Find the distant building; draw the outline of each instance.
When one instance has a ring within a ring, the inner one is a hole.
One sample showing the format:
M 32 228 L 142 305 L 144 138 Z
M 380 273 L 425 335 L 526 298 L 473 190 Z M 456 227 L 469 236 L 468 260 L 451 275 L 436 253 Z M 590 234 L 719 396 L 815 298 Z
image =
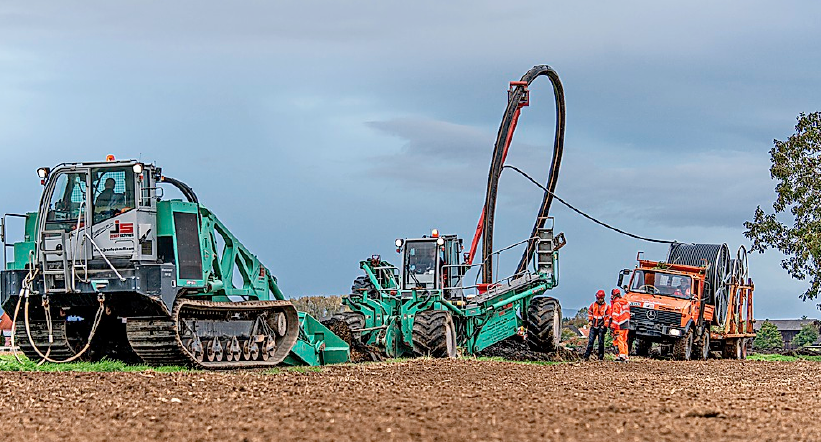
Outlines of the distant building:
M 755 321 L 754 328 L 757 333 L 765 321 L 769 322 L 775 325 L 781 333 L 784 341 L 784 348 L 789 350 L 795 348 L 791 343 L 792 339 L 797 335 L 805 324 L 812 324 L 821 331 L 821 322 L 817 319 L 806 319 L 782 320 L 763 320 L 759 319 Z

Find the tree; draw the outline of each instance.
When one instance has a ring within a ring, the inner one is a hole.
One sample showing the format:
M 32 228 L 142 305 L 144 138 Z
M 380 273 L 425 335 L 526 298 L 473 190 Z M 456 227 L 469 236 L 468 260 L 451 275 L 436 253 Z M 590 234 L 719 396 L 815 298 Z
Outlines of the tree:
M 821 111 L 809 114 L 800 113 L 794 134 L 785 141 L 774 140 L 774 146 L 770 151 L 772 165 L 770 169 L 771 177 L 777 181 L 775 188 L 777 196 L 773 205 L 774 213 L 765 213 L 759 205 L 755 211 L 753 220 L 745 222 L 745 234 L 752 242 L 752 250 L 762 253 L 769 248 L 774 248 L 788 257 L 780 263 L 792 278 L 809 281 L 809 288 L 799 297 L 804 301 L 817 298 L 821 292 Z M 790 225 L 780 222 L 778 215 L 788 213 L 795 221 Z
M 770 350 L 783 348 L 784 342 L 782 335 L 775 324 L 765 320 L 757 334 L 753 342 L 753 347 L 758 350 Z
M 798 334 L 792 339 L 791 344 L 796 347 L 801 347 L 813 344 L 819 337 L 819 331 L 816 325 L 812 323 L 804 324 Z

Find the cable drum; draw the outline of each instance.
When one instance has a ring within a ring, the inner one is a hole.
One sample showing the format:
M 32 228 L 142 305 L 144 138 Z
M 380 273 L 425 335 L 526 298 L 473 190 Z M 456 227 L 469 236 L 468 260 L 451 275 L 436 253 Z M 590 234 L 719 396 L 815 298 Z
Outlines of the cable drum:
M 704 295 L 707 303 L 715 306 L 715 321 L 718 325 L 723 327 L 726 321 L 729 295 L 729 288 L 734 272 L 746 273 L 746 269 L 741 270 L 742 264 L 747 259 L 732 259 L 727 244 L 695 244 L 673 243 L 669 247 L 667 262 L 673 264 L 678 264 L 702 267 L 707 266 Z

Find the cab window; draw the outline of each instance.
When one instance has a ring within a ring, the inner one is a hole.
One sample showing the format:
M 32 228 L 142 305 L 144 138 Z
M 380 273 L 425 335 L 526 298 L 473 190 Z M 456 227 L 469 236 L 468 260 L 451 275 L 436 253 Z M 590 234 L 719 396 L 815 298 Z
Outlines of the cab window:
M 94 206 L 94 223 L 96 224 L 131 210 L 135 207 L 135 199 L 134 178 L 132 169 L 127 167 L 121 168 L 111 168 L 93 169 L 92 174 L 92 186 Z
M 83 172 L 75 172 L 61 174 L 57 177 L 57 181 L 53 190 L 46 215 L 46 230 L 57 230 L 61 229 L 67 232 L 75 228 L 84 210 L 82 206 L 86 198 L 87 182 L 87 174 Z

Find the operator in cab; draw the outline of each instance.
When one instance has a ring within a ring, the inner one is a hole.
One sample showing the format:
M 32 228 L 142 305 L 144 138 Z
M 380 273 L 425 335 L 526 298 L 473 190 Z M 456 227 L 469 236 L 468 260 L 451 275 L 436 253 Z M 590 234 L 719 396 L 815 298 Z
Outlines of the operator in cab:
M 119 210 L 125 208 L 125 194 L 115 192 L 116 182 L 114 178 L 107 178 L 104 184 L 104 190 L 100 192 L 95 201 L 95 218 L 100 218 L 100 214 L 108 214 L 109 216 Z

